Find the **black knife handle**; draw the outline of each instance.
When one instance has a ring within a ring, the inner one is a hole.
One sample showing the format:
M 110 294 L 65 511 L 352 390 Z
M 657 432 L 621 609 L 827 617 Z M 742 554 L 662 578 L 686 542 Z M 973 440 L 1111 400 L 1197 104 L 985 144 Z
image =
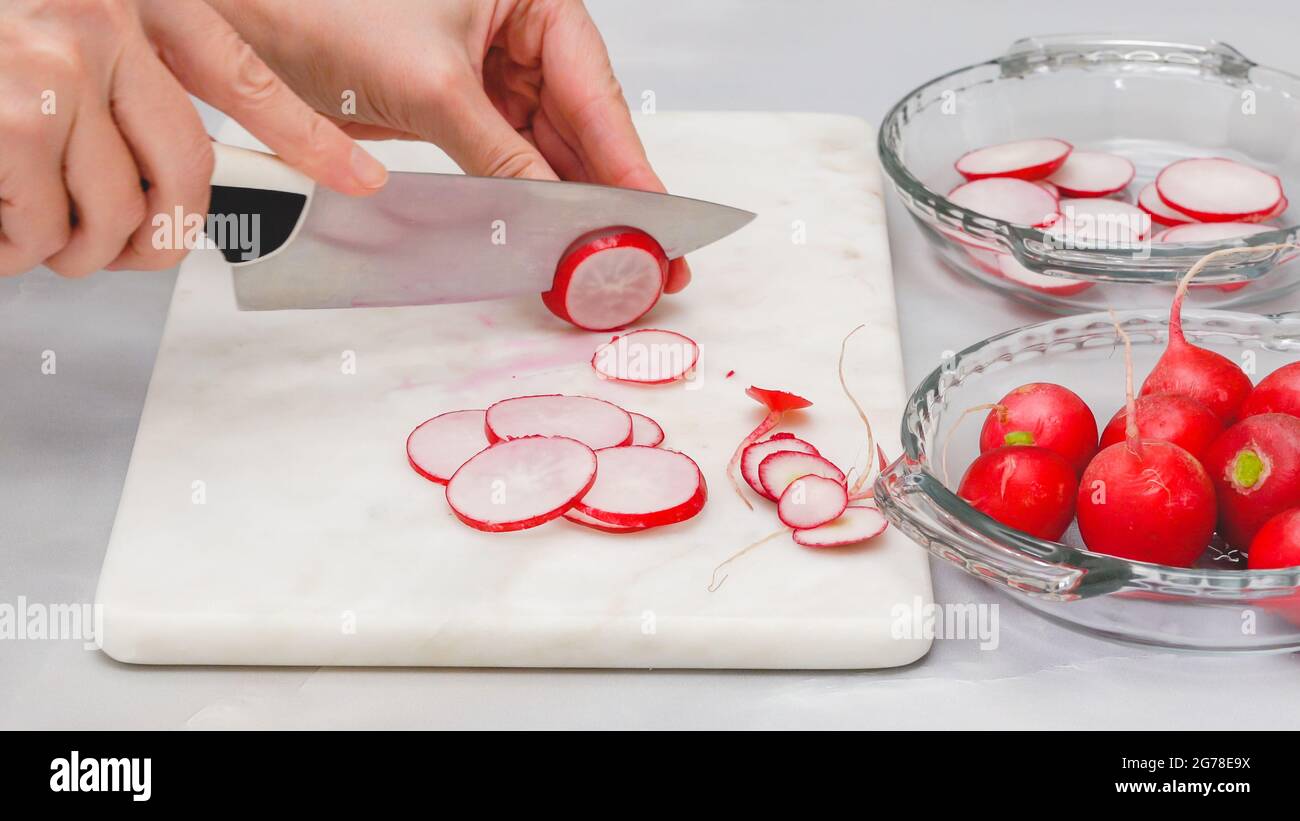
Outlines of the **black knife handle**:
M 271 154 L 213 142 L 215 162 L 211 185 L 211 198 L 204 230 L 208 239 L 232 265 L 242 265 L 266 258 L 287 245 L 302 223 L 315 188 L 315 182 Z

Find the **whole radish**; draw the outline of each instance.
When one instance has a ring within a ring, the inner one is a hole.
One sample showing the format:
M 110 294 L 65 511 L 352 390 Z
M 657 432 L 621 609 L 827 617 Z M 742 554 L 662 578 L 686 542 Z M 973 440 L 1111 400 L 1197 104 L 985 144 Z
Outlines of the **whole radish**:
M 1199 401 L 1178 394 L 1154 394 L 1136 399 L 1137 422 L 1140 438 L 1163 441 L 1177 445 L 1199 459 L 1224 429 L 1218 417 Z M 1100 443 L 1102 449 L 1126 440 L 1127 409 L 1121 408 L 1103 430 Z
M 1244 402 L 1240 412 L 1241 418 L 1267 413 L 1284 413 L 1300 418 L 1300 362 L 1295 362 L 1278 368 L 1259 382 Z
M 1133 385 L 1131 344 L 1126 332 L 1116 322 L 1116 328 L 1125 345 L 1126 389 L 1125 441 L 1105 447 L 1088 465 L 1079 484 L 1076 508 L 1081 537 L 1090 550 L 1129 559 L 1175 566 L 1190 566 L 1205 549 L 1213 533 L 1216 513 L 1214 488 L 1204 468 L 1189 452 L 1175 444 L 1140 437 Z
M 1276 569 L 1300 566 L 1300 506 L 1279 513 L 1268 520 L 1251 541 L 1248 558 L 1248 569 Z
M 1219 533 L 1231 546 L 1241 550 L 1247 549 L 1258 531 L 1270 518 L 1286 509 L 1300 505 L 1300 418 L 1278 413 L 1269 413 L 1249 417 L 1233 425 L 1218 438 L 1206 453 L 1205 466 L 1214 482 L 1219 504 Z
M 1098 436 L 1096 421 L 1087 404 L 1076 394 L 1063 386 L 1051 383 L 1030 383 L 1014 389 L 993 406 L 985 420 L 980 436 L 980 451 L 985 452 L 1006 445 L 1035 445 L 1059 453 L 1074 467 L 1076 474 L 1081 473 L 1096 452 Z
M 1026 445 L 1007 445 L 983 453 L 972 462 L 959 484 L 958 495 L 978 510 L 1005 525 L 1041 539 L 1056 541 L 1065 532 L 1074 516 L 1074 498 L 1077 487 L 1077 474 L 1073 466 L 1060 454 L 1042 447 Z

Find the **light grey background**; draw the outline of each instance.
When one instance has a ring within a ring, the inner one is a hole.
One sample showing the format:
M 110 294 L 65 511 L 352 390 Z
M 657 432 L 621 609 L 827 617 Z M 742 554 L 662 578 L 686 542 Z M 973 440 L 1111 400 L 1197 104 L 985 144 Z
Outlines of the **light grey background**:
M 947 566 L 934 567 L 939 601 L 1000 602 L 1000 647 L 984 652 L 970 641 L 939 641 L 928 658 L 904 670 L 854 673 L 139 668 L 121 665 L 74 642 L 0 641 L 0 727 L 577 727 L 702 728 L 725 727 L 1300 727 L 1297 657 L 1195 657 L 1113 644 L 1056 628 Z M 1300 72 L 1291 1 L 1257 2 L 1245 7 L 1202 0 L 1055 2 L 876 2 L 693 0 L 592 0 L 589 5 L 606 38 L 629 99 L 653 89 L 660 109 L 777 109 L 852 113 L 877 122 L 898 96 L 942 71 L 993 56 L 1020 35 L 1099 31 L 1229 42 L 1259 62 Z M 87 282 L 66 282 L 41 274 L 0 282 L 0 601 L 81 602 L 92 598 L 170 294 L 173 274 L 100 274 Z M 925 254 L 919 233 L 891 196 L 890 229 L 909 383 L 916 383 L 942 354 L 1010 327 L 1046 317 L 948 274 Z M 40 376 L 41 354 L 50 349 L 58 355 L 58 378 Z

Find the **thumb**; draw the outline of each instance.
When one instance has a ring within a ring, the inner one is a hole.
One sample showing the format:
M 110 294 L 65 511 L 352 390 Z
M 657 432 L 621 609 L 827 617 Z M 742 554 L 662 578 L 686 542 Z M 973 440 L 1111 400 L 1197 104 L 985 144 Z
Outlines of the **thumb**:
M 558 176 L 535 146 L 506 121 L 480 88 L 475 87 L 458 96 L 450 106 L 431 107 L 414 127 L 420 136 L 442 148 L 467 174 L 478 176 L 507 177 L 557 181 Z

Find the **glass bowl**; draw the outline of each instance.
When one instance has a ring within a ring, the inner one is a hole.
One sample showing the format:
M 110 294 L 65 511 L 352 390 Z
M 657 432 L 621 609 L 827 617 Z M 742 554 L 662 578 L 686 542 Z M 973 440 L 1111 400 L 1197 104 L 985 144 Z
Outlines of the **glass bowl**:
M 1277 175 L 1293 196 L 1300 197 L 1300 156 L 1294 136 L 1300 132 L 1300 77 L 1255 64 L 1226 44 L 1199 45 L 1090 36 L 1052 36 L 1019 40 L 1002 57 L 947 73 L 909 93 L 890 110 L 879 131 L 878 146 L 882 166 L 936 254 L 947 265 L 1013 297 L 1063 314 L 1102 309 L 1112 304 L 1139 307 L 1167 305 L 1176 279 L 1204 254 L 1221 248 L 1295 241 L 1299 215 L 1295 206 L 1271 222 L 1281 227 L 1243 239 L 1193 243 L 1141 243 L 1107 248 L 1083 241 L 1063 242 L 1044 231 L 1000 221 L 954 205 L 944 196 L 963 180 L 952 163 L 969 149 L 1022 138 L 1059 136 L 1079 148 L 1115 152 L 1134 161 L 1138 174 L 1123 196 L 1133 202 L 1139 189 L 1170 161 L 1191 157 L 1228 156 Z M 1276 252 L 1218 264 L 1202 273 L 1188 304 L 1214 308 L 1269 299 L 1300 282 L 1298 258 Z
M 1116 639 L 1187 650 L 1276 652 L 1300 650 L 1300 569 L 1245 571 L 1244 556 L 1216 541 L 1192 568 L 1177 568 L 1122 559 L 1087 551 L 1073 525 L 1060 543 L 1041 540 L 1002 526 L 954 495 L 964 468 L 976 457 L 982 414 L 971 414 L 951 441 L 948 456 L 952 480 L 946 480 L 941 448 L 965 408 L 996 402 L 1014 387 L 1037 380 L 1063 383 L 1087 401 L 1102 428 L 1123 402 L 1124 368 L 1121 344 L 1108 313 L 1092 313 L 1031 325 L 990 338 L 955 355 L 927 377 L 910 397 L 902 425 L 903 454 L 875 483 L 875 498 L 888 520 L 936 556 L 1012 593 L 1016 599 L 1052 620 Z M 1241 362 L 1256 381 L 1277 367 L 1300 358 L 1300 313 L 1264 316 L 1233 312 L 1185 311 L 1185 330 L 1190 340 Z M 1133 341 L 1135 372 L 1139 378 L 1151 369 L 1168 339 L 1166 312 L 1135 310 L 1117 314 Z

